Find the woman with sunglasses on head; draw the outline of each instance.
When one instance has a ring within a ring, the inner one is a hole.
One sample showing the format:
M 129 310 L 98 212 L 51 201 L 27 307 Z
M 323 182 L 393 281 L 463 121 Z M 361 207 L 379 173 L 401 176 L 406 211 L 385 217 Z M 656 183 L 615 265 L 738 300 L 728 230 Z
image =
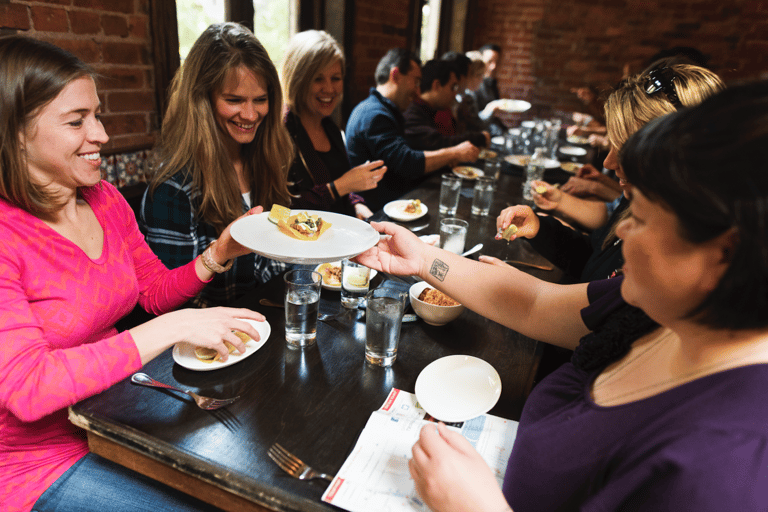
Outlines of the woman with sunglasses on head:
M 627 140 L 619 159 L 632 186 L 630 216 L 617 226 L 625 259 L 624 276 L 597 283 L 565 286 L 542 282 L 510 267 L 486 266 L 422 243 L 410 231 L 392 224 L 371 224 L 391 237 L 357 258 L 361 263 L 388 273 L 416 275 L 473 310 L 533 338 L 575 349 L 575 364 L 567 363 L 537 384 L 525 404 L 501 489 L 494 474 L 465 438 L 442 424 L 423 427 L 409 464 L 419 494 L 433 511 L 671 510 L 722 511 L 765 511 L 768 507 L 768 412 L 764 406 L 768 375 L 768 315 L 768 175 L 763 168 L 768 155 L 768 82 L 728 89 L 696 106 L 652 121 Z M 633 328 L 602 315 L 605 297 L 618 290 L 629 307 L 650 318 Z M 620 348 L 584 365 L 580 352 L 609 344 Z M 630 329 L 641 333 L 632 340 L 625 335 Z
M 67 421 L 67 407 L 104 390 L 127 377 L 179 341 L 215 349 L 225 361 L 228 355 L 224 339 L 243 352 L 246 346 L 231 330 L 240 330 L 257 339 L 259 334 L 244 319 L 263 321 L 263 315 L 244 309 L 221 308 L 171 311 L 198 294 L 214 275 L 205 257 L 232 259 L 249 252 L 230 237 L 226 226 L 218 237 L 216 255 L 200 255 L 177 269 L 168 270 L 151 251 L 140 232 L 131 208 L 116 188 L 101 179 L 101 147 L 109 140 L 100 121 L 101 109 L 93 70 L 73 55 L 48 43 L 16 35 L 0 38 L 0 118 L 5 136 L 0 142 L 0 308 L 0 509 L 18 511 L 47 511 L 60 510 L 167 511 L 211 510 L 208 505 L 88 452 L 84 432 Z M 119 333 L 114 324 L 138 305 L 160 317 Z
M 615 234 L 615 227 L 627 213 L 629 184 L 618 159 L 618 154 L 625 141 L 637 130 L 652 119 L 674 112 L 682 107 L 695 105 L 724 88 L 723 83 L 718 76 L 704 68 L 688 65 L 675 65 L 652 70 L 624 81 L 611 93 L 605 104 L 607 125 L 611 148 L 604 162 L 605 167 L 615 171 L 625 193 L 609 217 L 605 203 L 580 199 L 569 195 L 543 182 L 535 182 L 534 186 L 546 186 L 546 192 L 533 194 L 534 200 L 540 208 L 557 212 L 570 222 L 594 228 L 589 235 L 567 226 L 553 216 L 537 215 L 529 206 L 521 205 L 510 207 L 502 211 L 496 221 L 500 233 L 512 223 L 519 228 L 516 237 L 528 238 L 532 246 L 546 258 L 563 270 L 568 278 L 576 282 L 585 282 L 607 278 L 621 268 L 622 261 L 619 238 Z M 482 257 L 483 262 L 499 263 L 494 258 Z
M 282 77 L 286 95 L 287 111 L 285 118 L 286 127 L 294 140 L 297 154 L 289 173 L 290 190 L 293 197 L 292 208 L 309 208 L 343 213 L 365 219 L 373 215 L 358 192 L 376 188 L 387 169 L 380 160 L 363 164 L 354 168 L 350 166 L 342 133 L 330 117 L 340 102 L 343 94 L 344 66 L 345 61 L 343 51 L 333 37 L 323 31 L 311 30 L 296 34 L 290 41 L 283 62 Z
M 170 269 L 184 265 L 208 249 L 213 258 L 212 269 L 218 273 L 213 280 L 192 302 L 197 306 L 226 305 L 260 283 L 264 283 L 287 268 L 285 264 L 250 253 L 233 260 L 224 258 L 215 242 L 227 225 L 253 207 L 271 208 L 273 204 L 290 205 L 290 198 L 287 187 L 287 171 L 293 156 L 290 138 L 281 120 L 282 93 L 276 70 L 265 49 L 249 29 L 235 22 L 210 25 L 199 37 L 172 81 L 169 100 L 156 153 L 157 163 L 155 173 L 142 201 L 139 222 L 149 245 Z

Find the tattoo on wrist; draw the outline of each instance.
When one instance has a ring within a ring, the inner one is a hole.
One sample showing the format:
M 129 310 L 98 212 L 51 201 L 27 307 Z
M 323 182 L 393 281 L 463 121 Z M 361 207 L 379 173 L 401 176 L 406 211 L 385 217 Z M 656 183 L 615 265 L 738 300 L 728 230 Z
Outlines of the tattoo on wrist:
M 429 273 L 437 279 L 442 282 L 445 278 L 448 272 L 449 268 L 447 264 L 439 259 L 435 259 L 432 264 Z

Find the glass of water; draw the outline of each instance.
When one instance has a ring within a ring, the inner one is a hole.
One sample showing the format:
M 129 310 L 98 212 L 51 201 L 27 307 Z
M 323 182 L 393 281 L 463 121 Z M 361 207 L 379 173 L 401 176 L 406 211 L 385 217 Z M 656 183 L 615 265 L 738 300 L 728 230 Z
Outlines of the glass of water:
M 308 270 L 293 270 L 286 273 L 284 277 L 285 283 L 285 332 L 286 340 L 289 346 L 300 347 L 307 347 L 313 345 L 316 340 L 318 310 L 322 281 L 322 275 L 316 271 Z
M 439 214 L 455 215 L 457 210 L 462 184 L 462 178 L 452 174 L 444 174 L 442 178 L 439 201 Z
M 341 294 L 341 305 L 350 309 L 356 309 L 360 304 L 364 303 L 366 295 L 369 290 L 370 268 L 344 258 L 342 263 Z
M 485 216 L 489 215 L 496 183 L 494 176 L 483 176 L 477 178 L 475 183 L 473 199 L 471 209 L 472 215 L 476 215 Z
M 366 297 L 367 302 L 366 309 L 366 332 L 365 355 L 366 361 L 371 364 L 386 367 L 392 365 L 397 356 L 401 325 L 407 296 L 407 292 L 403 292 L 392 288 L 380 288 L 369 291 Z
M 447 218 L 440 221 L 440 247 L 450 252 L 457 254 L 461 254 L 464 250 L 468 227 L 468 222 L 457 218 Z

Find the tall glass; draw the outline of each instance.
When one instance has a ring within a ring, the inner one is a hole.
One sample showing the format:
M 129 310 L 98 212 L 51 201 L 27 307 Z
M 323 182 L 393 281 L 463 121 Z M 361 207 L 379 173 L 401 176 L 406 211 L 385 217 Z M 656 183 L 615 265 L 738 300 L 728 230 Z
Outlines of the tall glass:
M 444 174 L 442 178 L 439 201 L 439 214 L 455 215 L 458 206 L 462 183 L 462 178 L 452 174 Z
M 322 274 L 311 270 L 293 270 L 286 273 L 284 277 L 285 283 L 285 334 L 287 343 L 291 346 L 298 347 L 307 347 L 312 345 L 316 342 L 317 320 L 322 281 Z
M 473 199 L 471 209 L 472 215 L 476 215 L 485 216 L 489 215 L 496 183 L 494 176 L 483 176 L 477 178 L 475 182 Z
M 447 218 L 440 221 L 440 247 L 450 252 L 457 254 L 461 254 L 464 250 L 468 227 L 468 222 L 457 218 Z
M 342 263 L 341 294 L 341 305 L 350 309 L 356 309 L 360 304 L 364 303 L 366 295 L 369 290 L 370 268 L 344 258 Z
M 366 332 L 365 355 L 366 361 L 371 364 L 386 367 L 392 365 L 397 356 L 400 332 L 406 299 L 408 294 L 391 288 L 377 288 L 369 292 L 366 297 L 367 302 L 366 309 Z

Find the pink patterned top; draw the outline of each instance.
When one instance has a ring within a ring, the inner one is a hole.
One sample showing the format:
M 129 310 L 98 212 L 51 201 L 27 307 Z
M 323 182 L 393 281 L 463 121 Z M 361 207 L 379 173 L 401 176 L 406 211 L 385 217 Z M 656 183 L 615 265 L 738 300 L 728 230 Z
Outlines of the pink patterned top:
M 109 183 L 82 190 L 83 197 L 91 207 L 104 231 L 102 256 L 93 261 L 76 245 L 30 214 L 0 199 L 0 369 L 0 509 L 28 511 L 40 495 L 73 464 L 88 452 L 84 432 L 67 421 L 67 407 L 104 390 L 141 367 L 140 356 L 129 332 L 118 333 L 114 327 L 116 321 L 131 311 L 138 301 L 148 311 L 159 314 L 177 307 L 198 293 L 205 284 L 196 275 L 193 262 L 170 272 L 150 250 L 139 230 L 132 211 L 120 193 Z

